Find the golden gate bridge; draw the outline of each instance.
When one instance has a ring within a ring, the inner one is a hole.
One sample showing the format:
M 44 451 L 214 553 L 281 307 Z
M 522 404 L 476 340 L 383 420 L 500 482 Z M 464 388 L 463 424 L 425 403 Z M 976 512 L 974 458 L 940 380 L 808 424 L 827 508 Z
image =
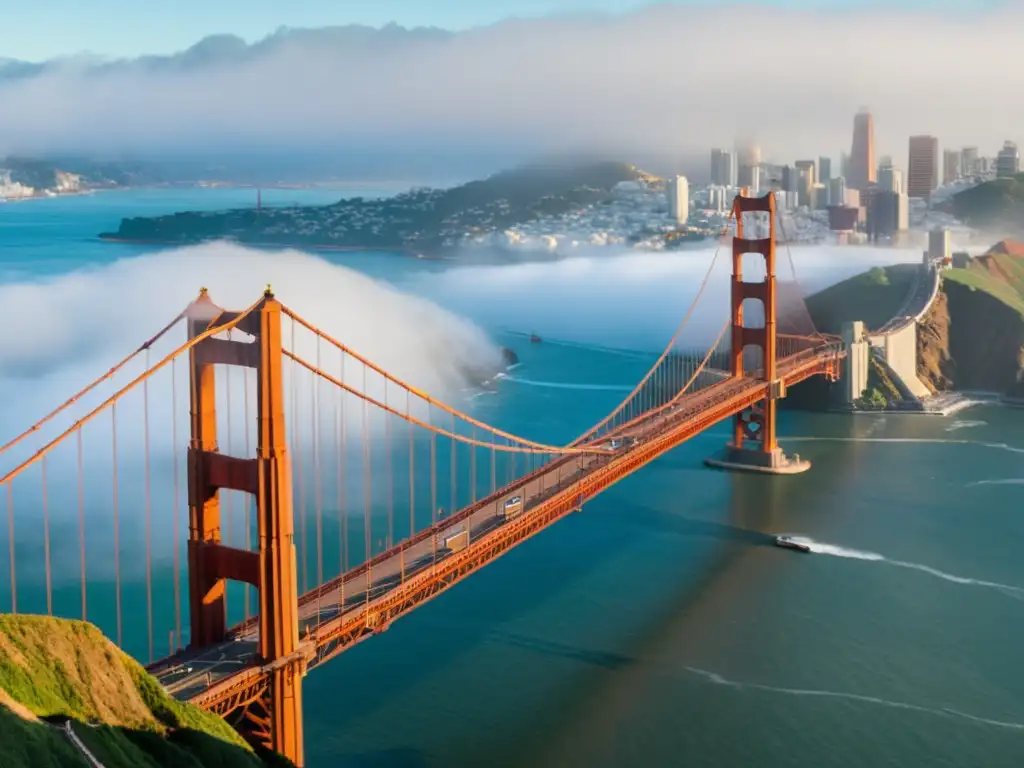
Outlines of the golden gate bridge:
M 715 342 L 698 352 L 686 352 L 686 329 L 714 268 L 714 259 L 692 304 L 665 349 L 625 399 L 597 423 L 566 445 L 552 445 L 511 434 L 440 401 L 376 365 L 267 292 L 244 311 L 224 311 L 204 290 L 179 316 L 109 371 L 3 446 L 9 570 L 0 608 L 92 620 L 140 659 L 172 695 L 224 716 L 247 738 L 303 764 L 301 680 L 306 673 L 373 635 L 691 437 L 728 418 L 733 420 L 733 438 L 718 466 L 781 473 L 807 468 L 783 455 L 776 438 L 776 405 L 790 387 L 814 375 L 837 379 L 845 349 L 839 339 L 816 332 L 794 280 L 777 281 L 774 195 L 734 198 L 730 309 Z M 166 430 L 155 424 L 154 402 L 170 405 Z M 184 329 L 185 340 L 160 357 L 155 351 Z M 743 255 L 761 255 L 753 273 Z

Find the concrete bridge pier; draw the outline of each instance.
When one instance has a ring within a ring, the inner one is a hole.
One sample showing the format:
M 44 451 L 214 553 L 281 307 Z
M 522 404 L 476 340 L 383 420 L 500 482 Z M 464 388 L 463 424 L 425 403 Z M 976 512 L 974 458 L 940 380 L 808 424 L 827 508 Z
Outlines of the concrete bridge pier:
M 871 345 L 866 332 L 865 325 L 862 321 L 854 321 L 843 324 L 841 335 L 847 350 L 847 355 L 842 367 L 841 378 L 841 391 L 844 404 L 851 405 L 862 396 L 868 385 L 868 379 L 870 364 Z

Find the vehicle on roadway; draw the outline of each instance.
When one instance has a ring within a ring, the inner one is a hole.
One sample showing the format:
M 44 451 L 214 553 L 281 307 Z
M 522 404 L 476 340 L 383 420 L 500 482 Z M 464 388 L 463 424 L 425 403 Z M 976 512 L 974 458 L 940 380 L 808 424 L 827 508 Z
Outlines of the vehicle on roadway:
M 782 548 L 794 549 L 801 552 L 810 553 L 811 551 L 809 544 L 790 535 L 777 535 L 774 540 L 775 545 Z

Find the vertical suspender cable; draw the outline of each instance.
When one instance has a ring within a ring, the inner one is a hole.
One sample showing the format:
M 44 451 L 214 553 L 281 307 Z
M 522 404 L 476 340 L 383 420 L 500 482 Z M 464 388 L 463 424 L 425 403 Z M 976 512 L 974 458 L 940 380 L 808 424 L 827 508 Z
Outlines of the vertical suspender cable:
M 242 369 L 243 377 L 243 410 L 244 454 L 246 458 L 250 458 L 251 443 L 250 436 L 249 379 L 249 370 L 246 366 Z M 252 550 L 251 517 L 251 508 L 252 494 L 244 493 L 243 510 L 244 520 L 243 524 L 244 542 L 244 548 L 247 552 Z M 250 616 L 250 587 L 249 583 L 243 583 L 244 620 L 248 620 Z
M 343 388 L 340 392 L 341 398 L 341 455 L 338 460 L 340 465 L 339 470 L 343 480 L 338 486 L 338 507 L 343 510 L 345 505 L 345 484 L 348 480 L 347 462 L 348 458 L 348 419 L 345 414 L 345 402 L 348 394 Z M 348 573 L 349 542 L 348 537 L 348 515 L 342 512 L 341 543 L 341 573 Z M 339 381 L 345 382 L 345 350 L 341 349 L 341 373 Z M 341 602 L 343 608 L 345 604 L 345 579 L 341 580 Z
M 321 597 L 319 587 L 324 583 L 323 572 L 323 549 L 322 492 L 320 474 L 320 448 L 319 403 L 320 377 L 311 375 L 312 401 L 311 411 L 313 446 L 314 499 L 316 522 L 317 564 L 317 626 L 320 622 L 321 610 Z M 321 337 L 317 333 L 316 340 L 316 364 L 317 370 L 321 370 Z
M 226 370 L 225 381 L 225 434 L 226 442 L 224 451 L 228 456 L 233 455 L 232 426 L 232 400 L 231 396 L 233 365 L 225 365 Z M 234 491 L 229 489 L 222 489 L 221 496 L 224 501 L 223 529 L 222 542 L 225 546 L 233 546 L 232 526 Z M 225 581 L 223 600 L 225 614 L 230 626 L 229 595 L 232 581 Z M 227 340 L 232 341 L 232 328 L 227 331 Z
M 300 421 L 299 414 L 298 387 L 297 381 L 299 368 L 293 360 L 290 367 L 291 372 L 290 383 L 292 398 L 292 430 L 293 458 L 298 499 L 298 510 L 300 527 L 301 578 L 302 592 L 306 592 L 308 588 L 306 518 L 304 486 L 303 482 L 299 425 Z M 296 325 L 293 318 L 291 324 L 291 336 L 290 351 L 296 355 L 295 338 Z
M 143 382 L 143 435 L 144 481 L 145 547 L 147 616 L 148 645 L 149 661 L 152 662 L 154 657 L 152 576 L 152 527 L 150 454 L 148 376 Z M 150 367 L 150 352 L 148 347 L 145 354 L 145 367 L 148 371 Z
M 415 466 L 414 443 L 414 424 L 409 420 L 409 511 L 409 537 L 411 538 L 415 533 L 416 528 L 415 523 Z M 410 416 L 411 395 L 410 391 L 406 388 L 406 415 Z M 401 567 L 402 574 L 401 577 L 402 583 L 404 583 L 405 572 L 404 549 L 400 550 L 402 556 Z
M 180 548 L 179 544 L 180 530 L 179 518 L 180 494 L 179 449 L 177 434 L 177 373 L 176 368 L 177 358 L 173 358 L 171 374 L 172 380 L 172 402 L 171 433 L 173 464 L 173 507 L 172 514 L 173 536 L 173 583 L 175 619 L 176 647 L 181 648 L 181 590 L 180 567 Z
M 115 592 L 116 628 L 117 646 L 122 646 L 122 622 L 121 599 L 120 566 L 119 539 L 119 503 L 118 480 L 118 460 L 116 402 L 111 405 L 112 425 L 112 502 Z
M 386 548 L 390 549 L 394 540 L 394 484 L 392 462 L 391 426 L 392 416 L 386 409 L 383 415 L 385 426 L 385 445 L 386 463 L 387 505 L 388 524 L 387 533 Z M 384 404 L 388 407 L 388 381 L 384 378 Z
M 371 598 L 372 584 L 371 550 L 372 542 L 372 519 L 371 515 L 372 493 L 368 422 L 369 418 L 369 404 L 365 397 L 361 400 L 363 406 L 362 415 L 363 476 L 364 536 L 364 550 L 366 566 L 366 592 L 365 597 L 367 604 Z M 367 395 L 367 365 L 363 363 L 362 394 Z
M 454 412 L 451 416 L 451 432 L 453 436 L 450 440 L 450 459 L 451 463 L 450 470 L 450 503 L 448 512 L 451 516 L 459 507 L 457 499 L 457 471 L 456 467 L 457 461 L 457 442 L 454 436 L 457 428 Z
M 7 483 L 7 501 L 10 563 L 11 587 L 11 613 L 17 613 L 16 563 L 15 552 L 14 521 L 13 492 L 13 485 L 11 479 Z
M 436 431 L 431 430 L 430 457 L 431 507 L 431 516 L 432 526 L 436 526 L 438 519 L 437 494 Z M 432 532 L 431 538 L 432 544 L 432 569 L 436 564 L 437 555 L 436 548 L 436 535 Z M 428 416 L 427 423 L 433 424 L 433 406 L 428 402 Z
M 82 429 L 80 426 L 76 433 L 77 453 L 77 479 L 80 558 L 81 600 L 81 616 L 83 621 L 87 620 L 87 589 L 86 566 L 85 531 L 84 504 L 84 478 Z
M 349 555 L 349 515 L 344 512 L 344 488 L 348 478 L 347 467 L 348 422 L 345 411 L 347 395 L 344 389 L 339 389 L 340 411 L 341 449 L 339 457 L 339 476 L 343 478 L 339 485 L 339 512 L 342 516 L 341 538 L 342 542 L 342 573 L 348 573 Z M 345 379 L 345 366 L 346 354 L 343 348 L 340 352 L 340 381 L 344 383 Z M 340 594 L 341 605 L 344 609 L 345 595 L 345 582 L 342 578 Z
M 469 445 L 470 453 L 470 504 L 474 504 L 476 500 L 477 483 L 476 474 L 476 456 L 477 446 L 475 445 L 476 437 L 476 428 L 474 424 L 472 431 L 472 438 L 474 442 Z
M 44 529 L 44 549 L 47 614 L 52 616 L 52 573 L 50 543 L 50 534 L 46 471 L 46 458 L 44 454 L 41 463 L 42 510 Z

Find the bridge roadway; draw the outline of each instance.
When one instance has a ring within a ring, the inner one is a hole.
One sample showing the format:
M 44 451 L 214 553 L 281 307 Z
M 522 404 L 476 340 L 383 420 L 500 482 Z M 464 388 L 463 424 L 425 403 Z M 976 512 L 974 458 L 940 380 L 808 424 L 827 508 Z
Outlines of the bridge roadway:
M 445 547 L 446 538 L 468 529 L 472 550 L 516 522 L 543 514 L 546 507 L 558 506 L 562 509 L 521 538 L 547 526 L 638 467 L 605 473 L 608 477 L 597 484 L 590 481 L 603 468 L 614 470 L 634 453 L 643 465 L 703 430 L 759 401 L 764 395 L 766 383 L 751 377 L 727 378 L 679 400 L 677 404 L 602 437 L 595 445 L 603 447 L 600 452 L 559 458 L 404 541 L 343 575 L 299 597 L 300 646 L 310 668 L 338 654 L 459 579 L 447 580 L 427 596 L 392 610 L 382 626 L 370 626 L 374 611 L 391 596 L 419 581 L 425 583 L 463 548 Z M 229 640 L 196 653 L 188 649 L 149 667 L 172 696 L 213 708 L 224 701 L 223 692 L 265 675 L 254 664 L 257 641 L 255 618 L 232 628 Z M 790 386 L 816 374 L 839 371 L 833 366 L 842 354 L 841 347 L 833 343 L 779 360 L 778 375 Z M 506 521 L 505 501 L 521 495 L 523 513 Z M 325 653 L 329 635 L 340 636 L 341 625 L 358 627 Z M 475 570 L 522 539 L 518 539 L 468 569 Z M 611 438 L 632 438 L 612 451 Z

